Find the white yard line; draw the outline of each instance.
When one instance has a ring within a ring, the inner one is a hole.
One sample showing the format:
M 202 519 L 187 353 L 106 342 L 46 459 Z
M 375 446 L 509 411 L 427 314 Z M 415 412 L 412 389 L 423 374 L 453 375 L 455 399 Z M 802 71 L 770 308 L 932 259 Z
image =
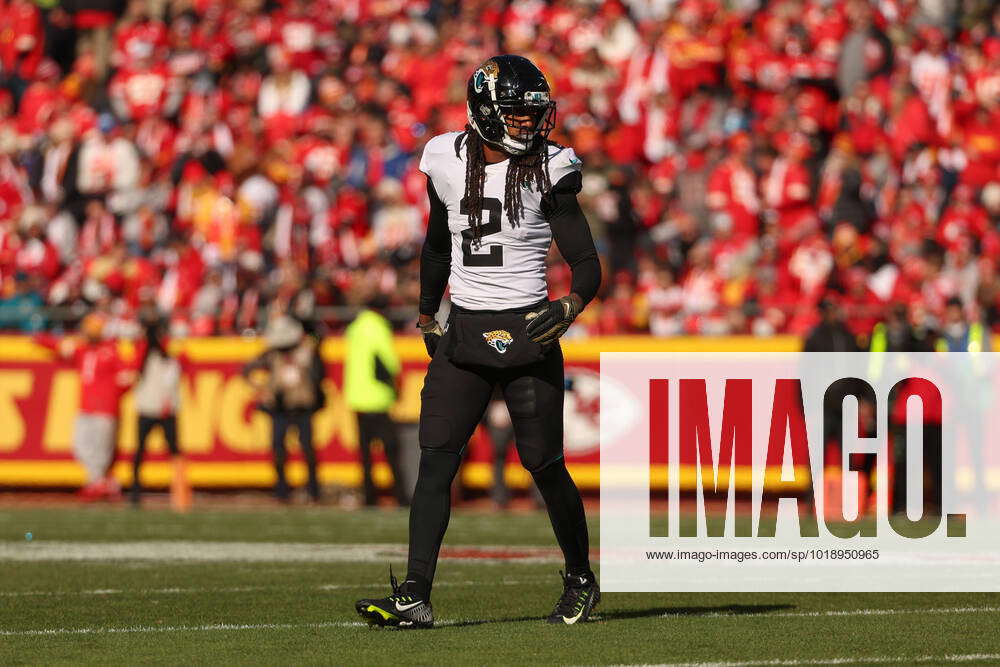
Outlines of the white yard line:
M 181 588 L 139 589 L 97 589 L 73 591 L 69 590 L 0 591 L 0 597 L 51 597 L 68 596 L 149 595 L 196 595 L 226 593 L 236 593 L 287 590 L 294 589 L 323 591 L 372 589 L 387 585 L 385 581 L 381 580 L 376 582 L 349 584 L 326 584 L 310 587 L 264 586 L 247 586 L 212 588 Z M 522 580 L 500 580 L 492 582 L 491 585 L 512 586 L 530 585 L 555 580 L 555 577 L 535 577 Z M 483 586 L 483 581 L 442 581 L 434 583 L 436 588 L 451 587 Z
M 168 595 L 252 592 L 276 589 L 278 587 L 256 586 L 245 586 L 243 587 L 215 588 L 172 588 L 127 590 L 119 589 L 99 589 L 72 591 L 64 590 L 43 591 L 39 590 L 29 591 L 0 591 L 0 597 L 46 597 L 69 596 L 145 595 Z
M 39 636 L 124 634 L 139 633 L 196 632 L 282 629 L 309 628 L 362 627 L 368 624 L 359 621 L 345 622 L 302 623 L 296 624 L 230 624 L 226 623 L 188 626 L 184 625 L 174 626 L 139 626 L 117 627 L 63 628 L 56 628 L 25 630 L 0 630 L 0 636 Z
M 49 541 L 24 542 L 0 542 L 0 561 L 84 561 L 135 560 L 217 562 L 382 562 L 407 556 L 407 546 L 403 544 L 330 544 L 279 542 L 227 542 L 164 540 L 158 541 L 106 542 Z M 554 563 L 562 560 L 559 550 L 552 547 L 487 545 L 483 546 L 446 546 L 441 553 L 441 559 L 485 564 L 508 563 Z
M 814 665 L 890 664 L 916 664 L 927 663 L 931 664 L 977 662 L 995 662 L 1000 661 L 1000 654 L 950 654 L 933 656 L 929 655 L 904 657 L 886 656 L 852 657 L 836 657 L 820 659 L 777 659 L 754 661 L 689 662 L 664 664 L 659 667 L 787 667 Z
M 680 612 L 676 613 L 670 612 L 663 614 L 664 618 L 699 617 L 697 618 L 714 617 L 741 618 L 768 617 L 841 617 L 864 616 L 883 616 L 909 614 L 957 614 L 980 613 L 995 613 L 1000 612 L 1000 607 L 988 606 L 980 607 L 921 608 L 903 608 L 899 609 L 887 608 L 790 612 L 753 612 L 749 613 L 731 612 L 718 612 L 706 614 L 695 614 Z
M 20 630 L 0 630 L 0 637 L 58 636 L 63 635 L 92 635 L 197 632 L 264 630 L 278 630 L 308 628 L 367 628 L 370 624 L 360 621 L 335 621 L 331 622 L 301 623 L 269 623 L 253 624 L 225 623 L 197 625 L 104 627 L 66 628 L 51 628 Z M 435 624 L 438 628 L 469 623 L 467 620 L 439 620 Z
M 16 630 L 0 630 L 0 636 L 15 637 L 72 635 L 99 635 L 112 634 L 265 630 L 278 630 L 304 628 L 354 628 L 367 627 L 366 623 L 355 621 L 336 621 L 338 622 L 250 624 L 224 623 L 200 625 L 65 628 L 51 628 Z M 892 663 L 913 664 L 921 662 L 955 662 L 1000 661 L 1000 654 L 953 654 L 955 655 L 902 657 L 877 656 L 860 658 L 840 657 L 821 659 L 780 659 L 756 661 L 672 663 L 662 667 L 739 667 L 801 665 Z M 741 615 L 733 614 L 734 618 L 745 616 L 860 616 L 895 613 L 978 613 L 999 611 L 993 607 L 969 607 L 965 608 L 937 608 L 918 610 L 865 609 L 840 611 Z M 466 624 L 475 620 L 442 620 L 435 623 L 439 627 Z M 465 582 L 456 582 L 451 585 L 460 585 Z M 516 582 L 506 582 L 512 585 Z

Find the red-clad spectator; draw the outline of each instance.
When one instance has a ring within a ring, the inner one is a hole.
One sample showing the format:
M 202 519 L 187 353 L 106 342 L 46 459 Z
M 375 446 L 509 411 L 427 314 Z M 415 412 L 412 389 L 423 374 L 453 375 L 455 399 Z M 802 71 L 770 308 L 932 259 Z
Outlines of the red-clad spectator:
M 844 295 L 838 300 L 846 316 L 846 325 L 859 340 L 864 340 L 870 335 L 874 327 L 884 316 L 885 303 L 878 296 L 868 285 L 868 273 L 863 267 L 854 267 L 843 273 Z
M 170 68 L 165 62 L 153 62 L 153 46 L 146 42 L 137 42 L 133 45 L 134 57 L 131 59 L 135 64 L 127 64 L 118 70 L 110 82 L 109 94 L 116 113 L 121 119 L 132 120 L 138 122 L 150 117 L 166 115 L 175 108 L 177 100 L 177 90 Z
M 719 303 L 722 281 L 712 264 L 711 248 L 707 242 L 702 241 L 692 248 L 689 255 L 691 267 L 681 281 L 684 303 L 684 310 L 687 315 L 699 315 L 712 313 Z
M 973 251 L 973 241 L 969 238 L 965 238 L 963 242 L 958 243 L 951 252 L 947 254 L 945 264 L 941 271 L 940 278 L 941 292 L 949 297 L 959 297 L 963 303 L 975 304 L 978 290 L 984 276 L 981 270 L 982 263 L 978 261 Z M 938 315 L 944 314 L 939 311 Z
M 103 201 L 98 198 L 88 203 L 86 210 L 86 215 L 79 236 L 77 254 L 83 261 L 95 258 L 111 249 L 119 240 L 119 230 L 113 215 L 106 208 Z
M 913 59 L 911 66 L 911 81 L 926 102 L 930 114 L 936 121 L 936 127 L 939 134 L 946 135 L 950 131 L 951 123 L 950 93 L 952 76 L 950 64 L 945 53 L 947 41 L 943 31 L 935 26 L 927 26 L 921 30 L 924 47 Z
M 162 277 L 156 299 L 159 306 L 165 312 L 172 312 L 174 308 L 186 309 L 191 303 L 202 282 L 204 271 L 204 262 L 196 249 L 187 244 L 179 237 L 174 237 L 169 247 L 162 257 Z
M 807 299 L 811 303 L 816 303 L 820 298 L 827 279 L 834 265 L 833 257 L 829 243 L 824 236 L 816 232 L 800 242 L 789 258 L 788 268 L 790 275 L 798 281 L 798 286 L 803 298 Z
M 51 59 L 42 59 L 37 67 L 34 80 L 26 89 L 21 99 L 18 112 L 18 130 L 21 134 L 30 135 L 41 131 L 49 125 L 59 112 L 64 111 L 65 98 L 58 86 L 60 72 L 58 66 Z
M 936 240 L 948 250 L 954 250 L 969 237 L 980 241 L 986 233 L 989 225 L 989 221 L 984 209 L 976 204 L 974 200 L 975 196 L 973 190 L 970 186 L 963 184 L 956 187 L 952 194 L 952 202 L 944 212 L 938 225 Z
M 32 79 L 36 74 L 36 69 L 43 56 L 44 48 L 43 26 L 38 6 L 27 0 L 6 0 L 0 3 L 0 23 L 3 27 L 0 31 L 0 67 L 7 76 L 16 76 L 26 81 Z
M 709 178 L 708 187 L 707 204 L 713 210 L 728 215 L 735 235 L 756 235 L 759 227 L 758 217 L 760 206 L 754 175 L 746 164 L 750 149 L 750 140 L 746 135 L 738 134 L 729 139 L 729 156 L 716 166 Z
M 340 149 L 331 142 L 327 135 L 332 131 L 328 124 L 334 121 L 320 121 L 312 134 L 303 137 L 295 144 L 295 162 L 300 165 L 304 173 L 310 177 L 312 181 L 322 186 L 328 186 L 332 179 L 340 173 L 346 157 Z
M 785 331 L 791 314 L 799 304 L 799 294 L 786 272 L 771 264 L 762 262 L 756 266 L 752 280 L 747 290 L 747 301 L 755 306 L 756 315 L 750 326 L 751 332 L 760 336 L 768 336 Z
M 599 316 L 598 333 L 602 335 L 618 335 L 634 333 L 640 315 L 636 306 L 636 297 L 634 289 L 630 282 L 631 278 L 627 273 L 620 273 L 608 298 L 603 301 Z
M 669 59 L 666 49 L 666 42 L 661 37 L 662 26 L 651 22 L 640 26 L 642 38 L 638 46 L 631 54 L 629 59 L 624 65 L 624 77 L 621 94 L 618 101 L 619 114 L 625 122 L 638 122 L 640 118 L 640 110 L 643 102 L 667 92 L 669 85 L 668 79 Z
M 892 106 L 890 118 L 886 131 L 895 159 L 901 161 L 909 149 L 918 144 L 934 144 L 937 140 L 937 135 L 932 118 L 924 101 L 920 96 L 914 94 L 907 84 L 895 86 L 892 92 Z
M 662 163 L 677 157 L 676 146 L 679 132 L 680 108 L 673 97 L 666 95 L 656 95 L 645 112 L 644 141 L 644 156 L 651 163 Z
M 16 228 L 16 221 L 13 219 L 0 219 L 0 281 L 4 281 L 13 277 L 16 272 L 16 263 L 17 253 L 20 246 L 20 240 Z
M 721 43 L 721 29 L 706 23 L 712 9 L 712 3 L 686 0 L 678 8 L 675 21 L 669 24 L 665 33 L 666 47 L 669 61 L 668 80 L 671 90 L 680 97 L 686 97 L 699 86 L 713 86 L 719 81 L 719 68 L 724 56 L 724 50 Z
M 291 0 L 273 14 L 270 23 L 270 41 L 281 46 L 287 55 L 291 67 L 315 75 L 323 62 L 322 43 L 328 39 L 329 27 L 323 23 L 324 16 L 318 10 L 322 8 L 322 3 L 309 3 L 304 0 Z
M 136 146 L 141 152 L 145 160 L 149 161 L 156 169 L 161 170 L 167 168 L 175 158 L 175 143 L 177 139 L 177 132 L 173 125 L 161 117 L 155 116 L 146 119 L 138 124 L 136 135 Z
M 795 228 L 805 219 L 815 216 L 815 211 L 811 203 L 812 188 L 810 175 L 803 161 L 808 155 L 810 150 L 807 139 L 803 135 L 796 134 L 791 137 L 783 151 L 774 161 L 762 185 L 764 200 L 768 208 L 776 214 L 778 226 L 785 229 Z
M 144 297 L 150 293 L 152 285 L 157 284 L 159 277 L 158 272 L 153 262 L 143 256 L 132 256 L 125 260 L 122 270 L 123 287 L 122 294 L 127 304 L 132 310 L 137 312 Z
M 134 372 L 120 356 L 115 341 L 105 339 L 106 316 L 95 312 L 85 317 L 81 325 L 82 340 L 78 342 L 68 339 L 58 339 L 43 335 L 35 338 L 38 343 L 58 353 L 60 357 L 72 363 L 79 374 L 80 384 L 80 405 L 74 428 L 73 445 L 74 454 L 85 470 L 87 480 L 80 492 L 80 499 L 87 501 L 102 499 L 117 500 L 121 495 L 120 485 L 111 474 L 111 465 L 114 461 L 121 394 L 131 384 Z
M 962 182 L 973 187 L 981 187 L 995 178 L 997 168 L 1000 163 L 1000 116 L 1000 110 L 991 113 L 983 108 L 978 108 L 975 112 L 956 133 L 961 137 L 960 142 L 966 161 L 961 178 Z
M 15 262 L 15 269 L 27 275 L 39 277 L 46 283 L 55 279 L 60 269 L 60 264 L 58 252 L 55 247 L 45 236 L 45 211 L 39 207 L 28 207 L 21 215 L 21 237 L 16 251 Z
M 648 325 L 650 333 L 655 336 L 665 337 L 683 334 L 683 322 L 682 311 L 684 303 L 683 289 L 676 283 L 672 272 L 666 268 L 660 268 L 656 273 L 656 282 L 645 293 L 645 304 L 647 311 Z
M 146 3 L 141 0 L 131 0 L 128 4 L 126 13 L 117 27 L 114 42 L 114 48 L 111 58 L 112 65 L 122 67 L 162 50 L 168 45 L 168 35 L 167 28 L 163 22 L 150 18 Z
M 0 220 L 15 220 L 20 213 L 22 208 L 26 201 L 30 201 L 30 191 L 23 187 L 24 180 L 13 167 L 6 169 L 0 161 Z
M 879 98 L 871 94 L 871 89 L 864 83 L 856 85 L 854 94 L 843 102 L 844 112 L 844 119 L 852 145 L 857 152 L 866 156 L 875 152 L 880 143 L 886 140 L 885 127 L 885 110 Z

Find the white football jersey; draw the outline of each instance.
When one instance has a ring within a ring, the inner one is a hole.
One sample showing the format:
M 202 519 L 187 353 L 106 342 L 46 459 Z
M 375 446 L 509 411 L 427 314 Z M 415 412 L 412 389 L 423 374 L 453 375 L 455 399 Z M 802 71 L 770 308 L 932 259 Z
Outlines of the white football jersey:
M 504 310 L 532 305 L 547 298 L 545 261 L 552 239 L 551 230 L 541 211 L 541 194 L 535 186 L 522 190 L 524 210 L 517 227 L 513 227 L 503 206 L 508 160 L 485 166 L 481 244 L 477 249 L 473 244 L 468 216 L 461 202 L 465 193 L 466 151 L 464 140 L 457 156 L 455 144 L 461 133 L 453 132 L 435 136 L 425 146 L 419 167 L 431 180 L 437 195 L 448 209 L 448 224 L 451 235 L 451 270 L 449 282 L 451 301 L 461 307 L 476 310 Z M 582 164 L 571 148 L 549 145 L 549 181 L 554 185 L 567 175 L 581 170 Z

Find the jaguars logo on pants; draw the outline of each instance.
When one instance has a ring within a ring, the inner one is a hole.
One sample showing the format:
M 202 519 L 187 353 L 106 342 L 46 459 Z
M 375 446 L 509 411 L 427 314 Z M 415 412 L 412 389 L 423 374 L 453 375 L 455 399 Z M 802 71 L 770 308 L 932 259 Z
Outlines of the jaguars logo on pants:
M 504 355 L 513 341 L 511 334 L 506 330 L 501 329 L 482 333 L 487 344 L 495 349 L 499 353 Z

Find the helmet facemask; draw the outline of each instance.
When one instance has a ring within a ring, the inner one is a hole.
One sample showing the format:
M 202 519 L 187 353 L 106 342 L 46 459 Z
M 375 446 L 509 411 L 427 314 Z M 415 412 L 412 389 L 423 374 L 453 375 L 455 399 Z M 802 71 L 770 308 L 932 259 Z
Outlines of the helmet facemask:
M 555 103 L 549 100 L 549 94 L 545 92 L 526 93 L 526 96 L 535 96 L 535 102 L 520 104 L 509 104 L 503 103 L 499 105 L 504 124 L 504 137 L 499 144 L 506 150 L 514 154 L 521 154 L 540 151 L 549 134 L 555 126 Z
M 540 152 L 542 146 L 555 125 L 555 102 L 550 101 L 548 92 L 530 92 L 525 96 L 534 96 L 533 100 L 522 102 L 494 102 L 488 114 L 481 107 L 478 117 L 469 111 L 469 122 L 487 143 L 514 155 L 522 155 L 530 153 Z

